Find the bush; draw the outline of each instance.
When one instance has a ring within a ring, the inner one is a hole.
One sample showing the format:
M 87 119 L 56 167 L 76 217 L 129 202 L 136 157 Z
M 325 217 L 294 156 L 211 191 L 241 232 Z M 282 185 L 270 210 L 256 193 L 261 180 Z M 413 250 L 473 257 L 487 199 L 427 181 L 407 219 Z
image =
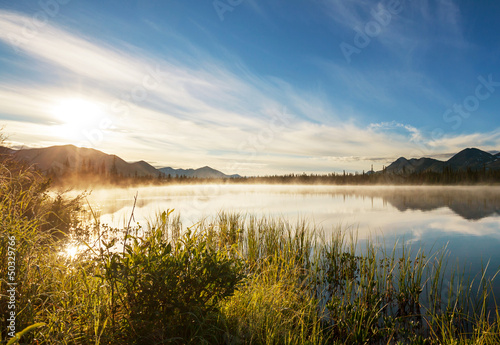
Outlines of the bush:
M 163 226 L 159 226 L 143 238 L 136 236 L 127 236 L 131 243 L 126 245 L 123 253 L 108 250 L 115 244 L 113 240 L 105 246 L 109 249 L 102 253 L 100 260 L 104 261 L 104 274 L 102 278 L 111 290 L 112 299 L 111 306 L 113 323 L 123 340 L 133 344 L 201 343 L 204 339 L 217 338 L 220 333 L 215 329 L 219 312 L 218 303 L 224 298 L 231 295 L 242 276 L 241 262 L 235 255 L 233 247 L 217 248 L 210 243 L 207 233 L 201 232 L 197 233 L 189 230 L 180 239 L 168 241 Z M 162 217 L 164 222 L 170 213 L 164 213 Z

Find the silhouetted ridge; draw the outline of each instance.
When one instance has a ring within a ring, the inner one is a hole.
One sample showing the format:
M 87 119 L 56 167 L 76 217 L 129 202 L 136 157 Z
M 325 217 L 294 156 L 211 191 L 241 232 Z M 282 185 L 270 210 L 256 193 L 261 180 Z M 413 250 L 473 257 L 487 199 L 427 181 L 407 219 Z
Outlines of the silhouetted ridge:
M 461 170 L 465 171 L 468 169 L 472 170 L 489 169 L 495 170 L 500 169 L 500 153 L 494 155 L 476 148 L 466 148 L 455 155 L 445 162 L 430 158 L 412 158 L 408 160 L 404 157 L 400 157 L 386 168 L 386 172 L 399 174 L 403 173 L 439 172 L 443 172 L 444 168 L 449 168 L 455 171 Z
M 476 148 L 468 148 L 461 151 L 455 155 L 446 162 L 448 166 L 454 169 L 462 169 L 466 168 L 477 169 L 483 168 L 487 164 L 491 163 L 496 159 L 493 155 L 487 152 L 480 150 Z
M 161 175 L 176 177 L 180 176 L 206 178 L 222 178 L 239 177 L 239 175 L 228 175 L 207 166 L 197 169 L 178 169 L 166 168 L 158 169 L 143 160 L 136 162 L 127 162 L 121 158 L 115 155 L 109 154 L 90 148 L 83 148 L 72 145 L 62 145 L 43 148 L 33 148 L 17 150 L 6 148 L 0 149 L 0 153 L 12 154 L 15 159 L 21 160 L 33 165 L 41 170 L 57 176 L 68 172 L 73 173 L 92 173 L 102 175 L 120 175 L 126 177 L 157 177 Z

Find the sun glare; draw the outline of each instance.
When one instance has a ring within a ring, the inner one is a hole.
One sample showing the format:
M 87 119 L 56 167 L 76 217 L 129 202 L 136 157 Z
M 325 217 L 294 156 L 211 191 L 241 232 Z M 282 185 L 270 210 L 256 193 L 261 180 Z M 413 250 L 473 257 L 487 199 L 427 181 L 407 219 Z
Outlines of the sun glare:
M 51 114 L 59 121 L 63 123 L 57 127 L 56 131 L 58 136 L 80 140 L 84 136 L 85 132 L 99 127 L 99 123 L 105 116 L 104 110 L 99 104 L 99 103 L 77 98 L 67 99 L 61 101 L 52 109 Z
M 84 251 L 86 247 L 82 245 L 68 245 L 64 251 L 61 253 L 65 256 L 70 259 L 76 258 L 75 257 L 76 255 Z

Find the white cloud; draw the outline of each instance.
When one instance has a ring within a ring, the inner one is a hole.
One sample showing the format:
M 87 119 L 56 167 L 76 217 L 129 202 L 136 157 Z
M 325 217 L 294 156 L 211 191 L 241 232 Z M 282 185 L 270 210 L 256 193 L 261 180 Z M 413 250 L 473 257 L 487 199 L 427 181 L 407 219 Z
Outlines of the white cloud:
M 484 150 L 498 150 L 500 147 L 500 129 L 496 129 L 486 133 L 476 133 L 456 135 L 445 135 L 441 138 L 433 140 L 429 140 L 429 146 L 437 151 L 442 151 L 447 150 L 452 152 L 456 152 L 468 147 L 473 147 L 480 148 Z
M 399 123 L 396 121 L 387 122 L 375 123 L 369 125 L 368 128 L 374 130 L 398 130 L 402 129 L 409 134 L 409 140 L 415 142 L 419 142 L 423 140 L 423 137 L 421 131 L 411 125 Z
M 229 66 L 200 51 L 197 56 L 198 64 L 193 67 L 192 61 L 170 60 L 147 54 L 134 47 L 115 47 L 47 24 L 31 39 L 25 39 L 18 47 L 24 54 L 63 79 L 56 78 L 49 84 L 43 81 L 0 80 L 0 98 L 3 113 L 9 115 L 6 131 L 12 133 L 12 140 L 30 145 L 69 143 L 61 135 L 61 129 L 51 110 L 59 101 L 68 98 L 82 97 L 103 105 L 105 115 L 112 123 L 105 128 L 95 127 L 73 138 L 73 145 L 86 142 L 103 151 L 117 154 L 128 160 L 143 160 L 176 167 L 193 167 L 208 165 L 227 171 L 231 167 L 238 167 L 237 173 L 251 175 L 278 172 L 285 173 L 302 171 L 327 172 L 345 168 L 351 170 L 367 170 L 372 161 L 383 162 L 379 157 L 395 158 L 413 151 L 416 141 L 428 141 L 420 130 L 408 124 L 384 123 L 365 126 L 357 124 L 341 109 L 336 108 L 322 93 L 296 89 L 278 78 L 257 76 L 241 66 Z M 0 40 L 9 45 L 11 36 L 22 32 L 27 17 L 16 13 L 0 11 Z M 457 137 L 440 140 L 431 144 L 447 152 L 459 144 L 479 137 Z M 349 5 L 339 3 L 341 14 L 349 10 Z M 379 86 L 372 86 L 365 93 L 375 92 Z M 366 86 L 365 80 L 359 75 L 359 83 Z M 490 141 L 498 141 L 498 135 L 492 135 Z M 350 15 L 354 21 L 358 16 L 354 13 Z M 356 7 L 365 3 L 358 0 Z M 21 121 L 12 120 L 16 115 Z

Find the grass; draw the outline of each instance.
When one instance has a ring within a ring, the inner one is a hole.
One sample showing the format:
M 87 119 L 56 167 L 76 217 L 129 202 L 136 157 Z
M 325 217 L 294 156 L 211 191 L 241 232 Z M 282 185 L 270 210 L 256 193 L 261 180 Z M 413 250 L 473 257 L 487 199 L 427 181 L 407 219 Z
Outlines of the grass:
M 338 228 L 328 237 L 319 229 L 304 221 L 293 224 L 282 218 L 262 218 L 222 212 L 187 228 L 180 223 L 180 217 L 171 211 L 160 213 L 144 227 L 130 226 L 126 229 L 112 229 L 95 222 L 85 226 L 78 222 L 80 199 L 67 200 L 62 196 L 50 197 L 47 191 L 48 183 L 31 169 L 4 160 L 0 165 L 0 218 L 1 222 L 0 259 L 1 311 L 7 311 L 7 276 L 8 238 L 16 237 L 16 329 L 19 339 L 11 339 L 7 334 L 6 316 L 1 318 L 1 344 L 8 341 L 32 344 L 452 344 L 500 344 L 499 309 L 492 291 L 492 279 L 487 266 L 476 277 L 456 267 L 447 266 L 447 248 L 430 253 L 405 245 L 386 248 L 376 241 L 369 241 L 361 247 L 353 230 Z M 62 255 L 68 238 L 88 248 L 72 256 Z

